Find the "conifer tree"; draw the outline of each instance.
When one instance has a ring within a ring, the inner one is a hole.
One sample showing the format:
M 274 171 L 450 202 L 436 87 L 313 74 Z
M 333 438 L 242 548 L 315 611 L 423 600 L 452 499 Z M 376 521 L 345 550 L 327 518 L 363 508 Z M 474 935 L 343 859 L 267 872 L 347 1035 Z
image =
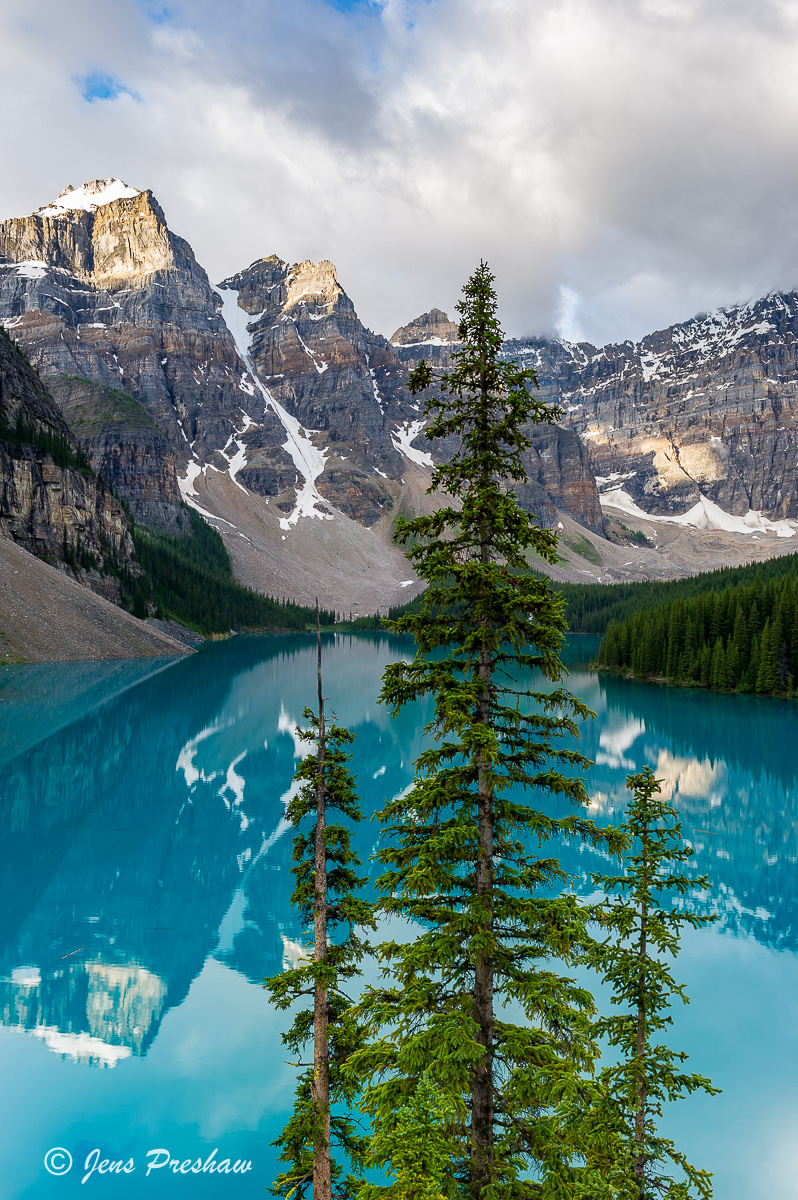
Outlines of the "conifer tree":
M 582 781 L 562 772 L 587 765 L 580 753 L 559 744 L 588 710 L 561 686 L 562 600 L 528 569 L 531 554 L 553 562 L 557 536 L 520 507 L 512 485 L 525 479 L 523 455 L 530 445 L 527 423 L 549 421 L 558 414 L 531 394 L 535 373 L 504 360 L 492 274 L 483 262 L 462 290 L 458 348 L 450 374 L 435 374 L 423 360 L 409 378 L 413 393 L 429 389 L 427 438 L 447 439 L 454 456 L 433 471 L 431 487 L 451 498 L 431 515 L 399 520 L 396 535 L 426 586 L 420 610 L 390 623 L 394 632 L 415 636 L 416 658 L 387 666 L 381 698 L 394 710 L 423 697 L 432 697 L 432 745 L 419 756 L 410 793 L 390 801 L 379 816 L 388 835 L 378 856 L 387 869 L 380 881 L 383 913 L 414 922 L 412 939 L 382 944 L 387 984 L 368 993 L 365 1007 L 377 1035 L 357 1061 L 370 1079 L 364 1104 L 391 1162 L 402 1145 L 397 1115 L 414 1097 L 426 1070 L 455 1107 L 447 1127 L 449 1166 L 444 1195 L 495 1200 L 536 1193 L 536 1185 L 519 1183 L 531 1170 L 543 1181 L 571 1179 L 570 1151 L 557 1126 L 556 1107 L 577 1088 L 596 1051 L 589 1036 L 590 994 L 559 972 L 583 944 L 584 916 L 574 896 L 550 894 L 566 879 L 555 853 L 559 837 L 612 846 L 618 834 L 599 830 L 583 811 L 587 798 Z M 527 690 L 532 670 L 554 687 Z M 543 796 L 539 809 L 527 802 L 529 789 Z M 507 1004 L 524 1013 L 520 1022 L 509 1017 Z
M 426 1071 L 408 1100 L 399 1105 L 390 1123 L 383 1122 L 370 1140 L 367 1159 L 369 1163 L 389 1173 L 392 1181 L 387 1185 L 365 1184 L 358 1193 L 358 1200 L 382 1200 L 386 1197 L 396 1200 L 445 1200 L 446 1180 L 451 1177 L 452 1128 L 457 1122 L 457 1105 L 454 1098 L 442 1091 Z
M 714 918 L 699 915 L 685 906 L 673 907 L 669 900 L 708 886 L 706 877 L 689 876 L 678 869 L 694 852 L 681 842 L 681 826 L 672 807 L 658 795 L 661 786 L 649 767 L 626 778 L 632 794 L 624 827 L 631 843 L 623 876 L 593 875 L 594 882 L 612 894 L 595 912 L 600 925 L 610 932 L 605 941 L 596 945 L 593 958 L 612 990 L 612 1002 L 627 1011 L 597 1021 L 596 1032 L 618 1051 L 617 1065 L 603 1069 L 601 1083 L 607 1102 L 607 1120 L 615 1140 L 616 1189 L 620 1200 L 652 1200 L 660 1196 L 684 1200 L 694 1195 L 707 1200 L 712 1196 L 711 1174 L 692 1166 L 671 1141 L 660 1134 L 657 1126 L 664 1104 L 699 1090 L 714 1094 L 719 1090 L 701 1075 L 681 1070 L 687 1056 L 655 1041 L 673 1021 L 668 1014 L 674 996 L 688 1003 L 683 985 L 676 983 L 667 960 L 677 953 L 683 926 L 698 928 Z M 676 1181 L 664 1170 L 673 1164 L 684 1177 Z
M 773 692 L 778 685 L 778 668 L 776 642 L 777 629 L 775 624 L 766 618 L 762 632 L 760 646 L 760 651 L 755 686 L 757 692 L 768 693 Z
M 336 811 L 354 823 L 361 815 L 346 748 L 355 740 L 348 729 L 327 724 L 322 684 L 321 637 L 316 603 L 318 712 L 303 711 L 309 726 L 299 733 L 300 739 L 315 743 L 315 749 L 301 760 L 293 779 L 302 786 L 286 807 L 289 823 L 300 828 L 293 845 L 295 887 L 291 900 L 313 932 L 313 943 L 297 966 L 269 979 L 266 984 L 276 1008 L 284 1010 L 303 998 L 312 997 L 312 1007 L 300 1010 L 282 1040 L 292 1053 L 301 1056 L 310 1043 L 314 1055 L 298 1079 L 294 1111 L 276 1143 L 287 1166 L 271 1187 L 274 1195 L 301 1200 L 311 1187 L 314 1200 L 348 1199 L 362 1182 L 331 1157 L 334 1141 L 355 1169 L 362 1161 L 366 1143 L 346 1110 L 338 1116 L 333 1110 L 336 1103 L 350 1109 L 355 1099 L 353 1079 L 345 1069 L 346 1060 L 361 1046 L 361 1030 L 343 985 L 357 974 L 366 946 L 357 930 L 374 926 L 371 906 L 357 894 L 364 880 L 355 873 L 360 861 L 352 849 L 349 827 L 328 822 L 330 811 Z M 339 943 L 330 942 L 330 934 L 340 926 L 348 926 L 348 933 Z

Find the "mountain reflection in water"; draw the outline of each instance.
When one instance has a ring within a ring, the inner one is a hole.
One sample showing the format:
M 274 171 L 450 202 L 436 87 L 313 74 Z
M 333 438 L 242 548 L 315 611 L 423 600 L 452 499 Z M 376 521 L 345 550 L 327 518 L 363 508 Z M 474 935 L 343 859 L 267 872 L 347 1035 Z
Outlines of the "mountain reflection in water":
M 7 763 L 0 776 L 0 795 L 6 839 L 0 853 L 7 901 L 0 915 L 0 1008 L 3 1023 L 31 1029 L 55 1050 L 93 1064 L 113 1065 L 126 1054 L 145 1054 L 166 1012 L 181 1002 L 210 954 L 257 983 L 281 968 L 285 951 L 302 933 L 289 904 L 291 851 L 284 813 L 301 744 L 296 731 L 315 686 L 313 653 L 308 638 L 278 638 L 239 638 L 189 658 L 111 698 L 82 719 L 73 703 L 70 724 L 61 728 L 68 702 L 47 712 L 57 731 Z M 375 703 L 384 662 L 401 654 L 398 642 L 361 638 L 353 655 L 351 638 L 338 638 L 326 648 L 326 670 L 335 717 L 356 730 L 361 793 L 366 812 L 382 803 L 388 786 L 404 787 L 422 741 L 411 714 L 395 722 Z M 366 822 L 358 832 L 358 853 L 367 861 L 375 836 Z M 29 703 L 28 682 L 17 668 L 20 687 Z M 3 690 L 13 707 L 14 679 Z
M 315 698 L 315 648 L 310 637 L 236 638 L 170 664 L 78 664 L 0 669 L 0 805 L 5 835 L 0 850 L 4 903 L 0 911 L 0 1023 L 43 1051 L 48 1062 L 121 1082 L 114 1102 L 83 1086 L 81 1137 L 106 1107 L 109 1130 L 127 1122 L 132 1088 L 143 1113 L 157 1106 L 159 1092 L 170 1111 L 206 1104 L 191 1126 L 211 1149 L 220 1130 L 244 1129 L 241 1154 L 269 1144 L 290 1105 L 290 1072 L 279 1044 L 279 1025 L 259 987 L 264 977 L 297 960 L 304 934 L 291 907 L 291 839 L 283 818 L 297 758 L 304 707 Z M 568 647 L 569 687 L 598 714 L 584 725 L 581 749 L 594 763 L 587 780 L 593 815 L 601 822 L 623 819 L 626 774 L 650 763 L 683 819 L 685 835 L 696 849 L 692 869 L 710 876 L 713 891 L 695 901 L 718 913 L 723 931 L 776 950 L 796 948 L 795 862 L 798 857 L 796 743 L 798 707 L 785 702 L 684 691 L 600 676 L 585 666 L 597 642 L 575 637 Z M 356 732 L 354 767 L 366 816 L 408 785 L 430 709 L 405 709 L 395 721 L 376 703 L 384 664 L 412 654 L 412 644 L 381 636 L 336 635 L 325 638 L 326 690 L 337 721 Z M 275 1065 L 260 1091 L 253 1084 L 229 1111 L 219 1107 L 220 1080 L 262 1071 L 261 1052 Z M 221 1063 L 212 1079 L 177 1084 L 175 1065 L 212 1052 L 217 1042 Z M 589 871 L 606 869 L 606 861 L 566 845 L 562 858 L 583 892 L 591 890 Z M 43 1092 L 59 1081 L 38 1057 L 21 1074 Z M 366 864 L 378 838 L 375 824 L 365 820 L 355 834 L 356 849 Z M 34 1187 L 22 1163 L 18 1194 L 48 1196 L 46 1177 Z M 55 1117 L 41 1132 L 42 1145 L 66 1145 Z M 173 1056 L 168 1067 L 151 1062 L 160 1043 Z M 38 1093 L 19 1119 L 30 1123 L 41 1106 Z M 241 1047 L 224 1049 L 240 1019 Z M 250 1193 L 261 1195 L 267 1180 L 263 1166 Z M 111 1073 L 85 1072 L 84 1065 L 117 1068 Z M 240 988 L 249 988 L 253 999 L 242 1003 Z M 242 1180 L 235 1194 L 250 1195 Z
M 791 702 L 748 696 L 733 696 L 636 683 L 610 676 L 599 679 L 603 720 L 585 728 L 585 751 L 597 763 L 590 773 L 589 788 L 596 810 L 620 812 L 626 803 L 623 775 L 650 763 L 682 820 L 684 837 L 694 846 L 693 866 L 697 873 L 707 874 L 712 887 L 706 907 L 717 912 L 724 928 L 747 931 L 765 945 L 795 949 L 798 935 L 794 865 L 798 862 L 798 773 L 795 753 L 798 731 L 798 706 Z M 623 744 L 623 749 L 607 754 L 607 746 Z

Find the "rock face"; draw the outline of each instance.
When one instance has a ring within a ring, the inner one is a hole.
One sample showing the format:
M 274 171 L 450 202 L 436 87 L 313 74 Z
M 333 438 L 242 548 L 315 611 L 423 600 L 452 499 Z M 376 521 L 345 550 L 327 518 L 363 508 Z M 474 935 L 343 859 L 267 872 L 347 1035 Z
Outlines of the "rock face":
M 418 409 L 404 386 L 400 363 L 384 338 L 369 331 L 359 321 L 352 302 L 341 287 L 330 262 L 289 264 L 272 255 L 219 285 L 225 300 L 224 314 L 231 329 L 238 325 L 237 345 L 260 384 L 299 425 L 322 459 L 315 483 L 321 498 L 340 511 L 369 527 L 392 509 L 400 492 L 408 456 L 400 447 Z M 254 490 L 277 496 L 278 507 L 289 513 L 295 506 L 294 475 L 281 468 L 267 439 L 253 430 L 244 441 L 252 449 L 239 479 Z
M 319 515 L 334 509 L 369 527 L 398 507 L 408 469 L 431 467 L 430 448 L 418 439 L 422 429 L 419 407 L 404 387 L 407 369 L 422 353 L 443 366 L 458 329 L 440 309 L 433 309 L 396 332 L 391 342 L 363 327 L 330 262 L 289 264 L 274 256 L 260 260 L 214 289 L 186 242 L 172 234 L 154 197 L 116 180 L 93 180 L 28 216 L 0 223 L 0 316 L 56 393 L 93 463 L 110 478 L 141 521 L 172 526 L 178 505 L 177 472 L 216 471 L 269 500 L 286 519 L 311 504 Z M 107 403 L 110 394 L 122 391 L 141 404 L 150 424 L 117 401 Z M 558 503 L 566 502 L 570 491 L 554 484 Z M 89 396 L 84 380 L 101 390 Z
M 525 459 L 528 481 L 517 489 L 520 502 L 528 510 L 535 513 L 545 525 L 555 524 L 557 510 L 563 510 L 595 533 L 603 534 L 604 522 L 599 495 L 591 468 L 588 449 L 573 430 L 552 424 L 530 425 L 526 430 L 533 443 Z M 390 345 L 407 372 L 423 359 L 436 370 L 449 370 L 452 365 L 452 354 L 458 347 L 457 328 L 440 309 L 433 309 L 395 332 Z M 432 455 L 446 459 L 453 452 L 454 446 L 432 445 Z
M 703 496 L 738 517 L 754 509 L 777 519 L 798 517 L 798 293 L 773 294 L 752 303 L 719 310 L 646 337 L 642 342 L 597 347 L 530 339 L 508 344 L 508 353 L 538 368 L 543 396 L 562 403 L 565 421 L 589 445 L 592 465 L 605 494 L 621 489 L 646 511 L 655 514 L 683 513 Z
M 189 500 L 197 477 L 228 476 L 227 485 L 263 498 L 286 537 L 301 517 L 331 518 L 335 511 L 363 526 L 388 531 L 412 484 L 417 499 L 433 462 L 453 449 L 424 441 L 421 407 L 406 390 L 406 374 L 423 357 L 436 369 L 446 369 L 457 346 L 457 325 L 436 307 L 402 326 L 388 340 L 363 327 L 330 262 L 289 264 L 274 255 L 260 260 L 214 289 L 185 241 L 171 233 L 155 197 L 116 180 L 92 180 L 31 215 L 0 223 L 0 319 L 24 348 L 54 392 L 92 462 L 129 501 L 139 520 L 173 527 L 179 501 L 177 475 Z M 549 523 L 563 509 L 596 533 L 604 527 L 594 473 L 605 493 L 621 488 L 636 504 L 653 514 L 683 513 L 703 496 L 733 515 L 757 509 L 775 518 L 798 518 L 797 458 L 798 294 L 790 293 L 702 316 L 633 343 L 601 347 L 540 339 L 508 342 L 506 354 L 538 368 L 542 398 L 562 404 L 563 425 L 533 428 L 523 501 Z
M 171 233 L 153 196 L 113 181 L 93 181 L 33 215 L 0 222 L 0 320 L 20 343 L 44 379 L 79 376 L 105 388 L 122 389 L 140 403 L 172 446 L 171 456 L 140 477 L 134 460 L 164 447 L 151 430 L 149 444 L 138 439 L 133 448 L 133 464 L 116 472 L 135 508 L 173 519 L 178 495 L 174 459 L 187 460 L 193 451 L 204 461 L 215 461 L 220 471 L 230 465 L 215 452 L 226 445 L 241 421 L 240 402 L 246 398 L 238 387 L 242 368 L 231 337 L 219 313 L 220 300 L 186 242 Z M 141 477 L 141 496 L 129 488 Z
M 604 520 L 598 492 L 591 468 L 588 450 L 574 431 L 555 425 L 531 426 L 529 431 L 533 444 L 526 458 L 527 482 L 517 489 L 520 501 L 527 510 L 536 513 L 544 524 L 551 526 L 556 522 L 558 509 L 569 513 L 581 524 L 598 534 L 604 533 Z
M 0 534 L 40 557 L 62 558 L 65 538 L 70 548 L 82 547 L 102 565 L 112 556 L 124 566 L 130 563 L 132 548 L 128 521 L 120 505 L 97 476 L 73 464 L 77 445 L 54 401 L 23 355 L 4 333 L 0 337 Z M 115 582 L 101 577 L 96 571 L 88 571 L 85 579 L 98 591 L 114 599 Z M 43 436 L 50 439 L 51 450 L 35 444 Z M 56 456 L 66 460 L 68 465 L 57 465 Z
M 213 288 L 187 243 L 172 233 L 153 194 L 110 179 L 71 188 L 32 215 L 0 222 L 0 320 L 23 347 L 52 391 L 91 462 L 128 502 L 135 517 L 147 524 L 174 530 L 181 496 L 213 516 L 239 566 L 243 543 L 253 543 L 237 526 L 236 506 L 246 506 L 248 523 L 257 509 L 266 523 L 272 576 L 275 551 L 308 555 L 306 540 L 291 538 L 299 520 L 351 521 L 389 541 L 396 512 L 428 509 L 435 501 L 425 495 L 434 461 L 450 454 L 453 448 L 424 441 L 422 406 L 406 388 L 407 371 L 424 356 L 436 367 L 445 368 L 457 343 L 457 326 L 435 308 L 398 329 L 390 341 L 364 327 L 329 262 L 291 264 L 270 255 Z M 602 530 L 601 508 L 584 449 L 571 430 L 536 427 L 522 499 L 549 524 L 563 507 L 592 530 Z M 336 530 L 334 558 L 360 542 L 357 531 Z M 254 583 L 259 573 L 243 572 Z
M 80 376 L 49 376 L 49 390 L 58 402 L 71 431 L 75 435 L 94 469 L 121 495 L 128 499 L 133 516 L 142 523 L 176 532 L 175 517 L 181 500 L 176 478 L 176 453 L 171 443 L 140 403 L 123 390 L 104 387 Z
M 436 307 L 421 315 L 408 325 L 401 327 L 395 331 L 390 340 L 392 345 L 417 345 L 432 346 L 438 344 L 449 344 L 458 341 L 458 326 L 450 321 L 446 313 Z

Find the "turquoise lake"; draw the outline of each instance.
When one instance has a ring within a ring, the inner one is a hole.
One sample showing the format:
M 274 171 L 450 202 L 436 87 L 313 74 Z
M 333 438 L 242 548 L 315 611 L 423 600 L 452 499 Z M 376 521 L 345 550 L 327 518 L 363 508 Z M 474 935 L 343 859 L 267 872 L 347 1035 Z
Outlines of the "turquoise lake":
M 180 659 L 0 668 L 0 781 L 2 892 L 0 915 L 0 1139 L 0 1196 L 7 1200 L 80 1196 L 263 1197 L 278 1165 L 271 1145 L 293 1101 L 293 1073 L 279 1040 L 284 1018 L 270 1009 L 261 981 L 293 960 L 302 932 L 290 906 L 291 838 L 284 821 L 304 707 L 315 698 L 315 646 L 309 637 L 235 638 Z M 583 727 L 581 750 L 595 761 L 587 780 L 593 811 L 602 822 L 623 818 L 626 774 L 650 762 L 681 816 L 698 865 L 714 886 L 703 906 L 720 918 L 703 931 L 686 933 L 677 971 L 693 1002 L 675 1010 L 671 1044 L 690 1053 L 690 1068 L 709 1076 L 723 1093 L 684 1101 L 668 1113 L 667 1130 L 693 1162 L 713 1171 L 717 1200 L 791 1200 L 798 1191 L 798 705 L 766 699 L 718 696 L 600 677 L 585 665 L 597 642 L 576 637 L 568 647 L 569 687 L 598 714 Z M 412 648 L 388 637 L 336 635 L 325 642 L 326 691 L 338 720 L 356 733 L 354 766 L 366 815 L 407 786 L 422 743 L 423 710 L 405 711 L 394 721 L 377 703 L 382 668 Z M 148 1153 L 157 1149 L 180 1161 L 252 1162 L 245 1175 L 147 1173 Z M 100 1159 L 135 1164 L 133 1173 L 84 1177 L 87 1157 L 96 1149 Z M 589 872 L 603 864 L 570 850 L 564 860 L 586 892 Z M 47 1173 L 44 1156 L 56 1147 L 68 1152 L 74 1165 L 62 1176 Z M 364 820 L 355 840 L 364 861 L 376 846 L 377 828 Z

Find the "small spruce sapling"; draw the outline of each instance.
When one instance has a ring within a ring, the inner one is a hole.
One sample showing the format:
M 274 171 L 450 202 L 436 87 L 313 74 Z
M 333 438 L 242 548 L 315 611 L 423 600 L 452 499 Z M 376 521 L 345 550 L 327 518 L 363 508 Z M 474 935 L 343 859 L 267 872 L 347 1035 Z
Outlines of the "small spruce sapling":
M 394 1110 L 370 1140 L 366 1164 L 381 1169 L 393 1178 L 388 1186 L 371 1183 L 363 1184 L 357 1194 L 358 1200 L 445 1200 L 448 1190 L 444 1190 L 446 1181 L 450 1176 L 453 1147 L 451 1131 L 457 1124 L 457 1106 L 427 1072 L 423 1075 L 411 1096 Z
M 372 908 L 357 892 L 365 880 L 355 873 L 360 861 L 352 849 L 349 827 L 327 822 L 330 811 L 336 811 L 352 822 L 359 822 L 361 814 L 346 748 L 355 740 L 349 729 L 327 724 L 322 686 L 320 628 L 317 604 L 317 651 L 318 713 L 304 709 L 308 725 L 298 736 L 315 747 L 300 763 L 293 778 L 301 786 L 287 806 L 287 819 L 299 828 L 293 848 L 295 886 L 291 901 L 314 934 L 313 944 L 298 965 L 268 980 L 266 985 L 277 1008 L 284 1010 L 311 996 L 313 1005 L 299 1010 L 282 1042 L 299 1058 L 312 1043 L 313 1059 L 298 1078 L 294 1110 L 276 1144 L 280 1150 L 280 1160 L 288 1164 L 271 1187 L 274 1195 L 301 1200 L 311 1187 L 314 1200 L 351 1197 L 362 1182 L 331 1157 L 334 1142 L 355 1171 L 362 1161 L 366 1144 L 349 1112 L 356 1099 L 356 1084 L 345 1068 L 346 1061 L 361 1044 L 361 1030 L 343 985 L 358 974 L 360 962 L 367 948 L 358 930 L 374 927 Z M 331 932 L 344 925 L 349 931 L 341 942 L 330 942 Z
M 682 843 L 681 826 L 674 809 L 659 794 L 660 784 L 649 767 L 626 778 L 632 795 L 623 829 L 630 841 L 625 875 L 593 875 L 593 882 L 612 894 L 595 909 L 596 919 L 609 935 L 594 948 L 596 965 L 612 990 L 612 1004 L 624 1007 L 626 1012 L 598 1020 L 595 1031 L 620 1055 L 616 1064 L 601 1071 L 605 1131 L 614 1144 L 613 1174 L 618 1197 L 624 1200 L 652 1200 L 656 1197 L 685 1200 L 694 1195 L 706 1200 L 712 1196 L 711 1174 L 690 1164 L 674 1143 L 657 1132 L 664 1104 L 700 1090 L 714 1095 L 719 1091 L 703 1076 L 680 1069 L 688 1056 L 654 1040 L 673 1022 L 668 1012 L 673 997 L 689 1002 L 683 985 L 676 983 L 666 958 L 677 955 L 683 926 L 699 928 L 715 918 L 663 902 L 675 893 L 679 898 L 708 887 L 707 878 L 683 874 L 678 867 L 692 856 L 692 848 Z M 684 1176 L 678 1182 L 665 1172 L 671 1164 Z

